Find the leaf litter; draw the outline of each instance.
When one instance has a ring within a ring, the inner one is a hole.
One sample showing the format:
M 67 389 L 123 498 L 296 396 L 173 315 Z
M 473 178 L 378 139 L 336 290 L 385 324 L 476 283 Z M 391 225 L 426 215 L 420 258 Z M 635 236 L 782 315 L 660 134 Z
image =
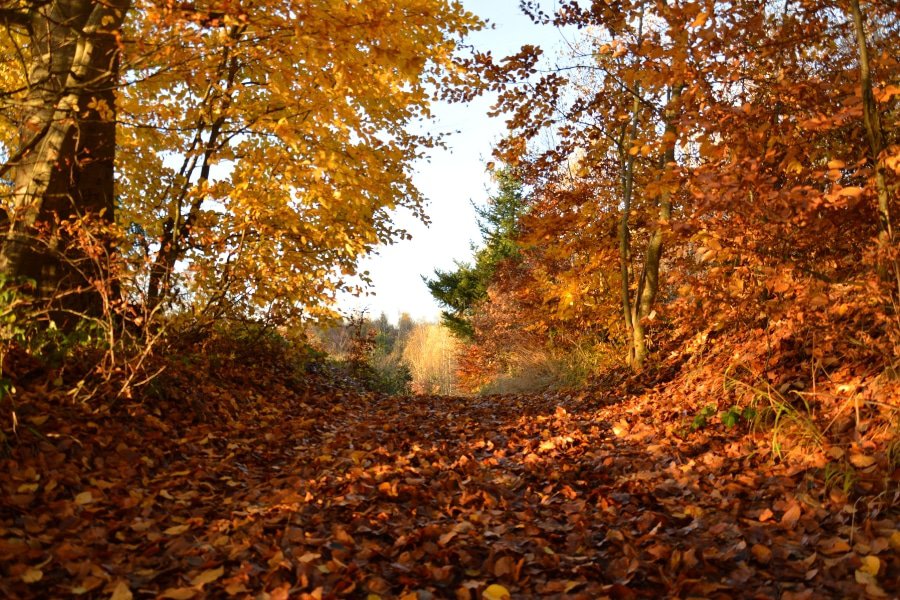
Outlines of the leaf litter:
M 43 389 L 24 391 L 19 399 L 18 418 L 30 426 L 18 432 L 4 459 L 0 511 L 0 596 L 11 598 L 77 597 L 122 600 L 141 598 L 447 598 L 651 598 L 664 597 L 747 598 L 896 597 L 900 592 L 900 551 L 896 499 L 887 492 L 856 498 L 823 480 L 823 452 L 811 450 L 804 460 L 773 461 L 765 434 L 715 426 L 686 434 L 678 408 L 652 392 L 612 400 L 609 393 L 555 393 L 467 398 L 431 396 L 388 397 L 325 385 L 298 386 L 279 378 L 214 384 L 183 377 L 181 388 L 194 402 L 179 397 L 102 411 L 61 402 Z M 897 471 L 854 472 L 853 477 L 897 480 Z M 211 406 L 199 417 L 192 406 Z

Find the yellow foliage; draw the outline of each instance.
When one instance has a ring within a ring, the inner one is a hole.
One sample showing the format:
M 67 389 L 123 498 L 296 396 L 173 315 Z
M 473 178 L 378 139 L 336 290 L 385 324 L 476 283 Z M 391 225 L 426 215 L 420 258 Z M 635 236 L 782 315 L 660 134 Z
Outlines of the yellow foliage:
M 117 94 L 117 220 L 130 232 L 135 271 L 155 268 L 164 277 L 163 292 L 179 290 L 195 305 L 228 298 L 253 311 L 302 306 L 311 312 L 326 304 L 355 276 L 357 259 L 378 244 L 396 241 L 403 233 L 390 222 L 388 211 L 400 206 L 422 215 L 422 198 L 410 179 L 411 162 L 438 137 L 410 125 L 428 117 L 433 97 L 448 86 L 473 83 L 457 52 L 458 41 L 483 23 L 458 3 L 445 0 L 292 0 L 177 3 L 140 0 L 132 4 L 120 35 L 122 85 Z M 8 30 L 0 36 L 0 98 L 13 107 L 23 88 L 29 49 Z M 0 123 L 0 151 L 17 147 L 15 117 Z

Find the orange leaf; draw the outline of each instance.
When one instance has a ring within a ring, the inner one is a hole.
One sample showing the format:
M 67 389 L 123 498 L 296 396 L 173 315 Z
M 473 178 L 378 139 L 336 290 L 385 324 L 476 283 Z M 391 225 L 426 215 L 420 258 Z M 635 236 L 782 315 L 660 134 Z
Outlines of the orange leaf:
M 864 190 L 863 188 L 850 186 L 852 187 L 844 187 L 838 191 L 838 195 L 842 196 L 851 197 L 857 197 L 863 194 Z
M 187 524 L 182 524 L 182 525 L 170 527 L 163 531 L 166 535 L 179 535 L 189 530 L 191 525 Z
M 822 553 L 829 555 L 839 554 L 849 552 L 851 548 L 849 544 L 846 541 L 839 538 L 832 538 L 832 539 L 824 541 L 819 544 L 819 548 Z
M 115 587 L 111 596 L 109 600 L 133 600 L 133 595 L 127 582 L 123 580 L 119 580 Z
M 503 577 L 512 573 L 513 573 L 515 566 L 515 560 L 509 556 L 503 556 L 496 560 L 493 568 L 493 572 L 496 577 Z
M 799 504 L 795 503 L 783 514 L 781 521 L 782 526 L 788 529 L 793 529 L 801 516 L 801 508 Z
M 751 548 L 751 552 L 758 562 L 764 564 L 768 564 L 772 558 L 772 554 L 771 550 L 767 547 L 760 544 L 756 544 Z
M 692 22 L 689 26 L 691 28 L 695 28 L 703 26 L 707 21 L 709 17 L 709 13 L 705 11 L 699 14 Z
M 858 468 L 866 468 L 872 466 L 877 461 L 874 457 L 866 455 L 860 454 L 851 454 L 849 459 L 852 464 Z

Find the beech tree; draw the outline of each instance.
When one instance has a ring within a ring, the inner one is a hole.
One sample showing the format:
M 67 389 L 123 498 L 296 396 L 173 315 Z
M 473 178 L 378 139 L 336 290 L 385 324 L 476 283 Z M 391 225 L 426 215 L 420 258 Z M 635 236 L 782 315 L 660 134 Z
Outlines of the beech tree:
M 130 266 L 127 291 L 151 308 L 180 297 L 205 310 L 222 312 L 230 307 L 269 314 L 319 310 L 356 275 L 356 259 L 375 246 L 406 235 L 389 221 L 388 211 L 403 206 L 422 216 L 421 198 L 410 181 L 410 162 L 440 139 L 411 125 L 428 117 L 433 95 L 468 80 L 464 62 L 457 53 L 458 40 L 481 24 L 456 1 L 430 0 L 336 2 L 332 0 L 267 2 L 218 0 L 197 2 L 58 0 L 3 4 L 5 72 L 19 75 L 4 79 L 3 108 L 18 136 L 4 132 L 8 154 L 2 171 L 10 176 L 0 273 L 38 280 L 39 296 L 93 282 L 62 277 L 77 251 L 59 238 L 60 223 L 77 218 L 118 225 L 117 249 Z
M 495 338 L 508 318 L 528 305 L 531 330 L 557 336 L 562 331 L 607 335 L 633 370 L 641 370 L 666 336 L 698 337 L 727 330 L 767 335 L 805 353 L 814 328 L 818 353 L 842 347 L 837 321 L 850 312 L 864 331 L 875 323 L 885 331 L 865 334 L 887 356 L 898 291 L 896 230 L 898 155 L 898 22 L 888 3 L 822 0 L 794 3 L 751 0 L 739 3 L 626 0 L 611 2 L 569 2 L 549 14 L 535 1 L 522 3 L 535 22 L 583 30 L 564 65 L 539 69 L 540 48 L 529 46 L 500 62 L 482 56 L 485 75 L 501 93 L 496 111 L 507 114 L 511 135 L 497 148 L 497 155 L 515 165 L 534 189 L 534 202 L 522 226 L 527 272 L 509 273 L 485 286 L 502 285 L 508 299 L 519 289 L 530 299 L 511 311 L 486 310 L 481 340 Z M 744 356 L 764 355 L 759 345 Z
M 534 20 L 558 26 L 591 27 L 590 34 L 584 36 L 569 65 L 538 75 L 535 66 L 540 50 L 527 46 L 515 59 L 499 65 L 489 65 L 488 73 L 505 88 L 498 108 L 511 113 L 510 128 L 517 133 L 499 148 L 500 155 L 521 164 L 536 185 L 555 199 L 556 210 L 575 231 L 587 232 L 612 215 L 617 215 L 618 273 L 610 270 L 601 280 L 618 282 L 627 360 L 634 370 L 642 370 L 648 354 L 647 320 L 652 317 L 659 290 L 665 242 L 674 212 L 680 172 L 676 147 L 686 131 L 681 105 L 683 92 L 688 81 L 695 84 L 687 54 L 691 29 L 697 26 L 701 8 L 637 1 L 584 5 L 570 3 L 553 15 L 542 13 L 537 2 L 525 3 Z M 579 269 L 572 269 L 575 277 L 559 277 L 559 313 L 575 306 L 576 296 L 584 295 L 586 282 L 577 282 Z M 538 139 L 548 127 L 553 129 L 557 142 L 549 147 L 527 147 L 521 139 Z M 552 238 L 553 220 L 533 225 L 546 239 Z M 597 242 L 605 245 L 604 235 Z
M 87 274 L 59 257 L 66 254 L 71 241 L 57 227 L 59 222 L 75 217 L 93 217 L 108 223 L 114 218 L 115 97 L 114 91 L 118 78 L 120 48 L 118 34 L 131 3 L 127 1 L 60 0 L 49 2 L 5 2 L 0 12 L 0 21 L 6 28 L 4 44 L 7 75 L 3 97 L 3 113 L 18 130 L 17 145 L 7 148 L 7 158 L 0 172 L 10 183 L 5 195 L 4 241 L 0 253 L 0 272 L 11 278 L 26 277 L 35 280 L 39 295 L 48 296 L 62 289 L 79 292 Z M 79 299 L 67 303 L 70 307 L 86 308 L 84 294 L 78 293 Z

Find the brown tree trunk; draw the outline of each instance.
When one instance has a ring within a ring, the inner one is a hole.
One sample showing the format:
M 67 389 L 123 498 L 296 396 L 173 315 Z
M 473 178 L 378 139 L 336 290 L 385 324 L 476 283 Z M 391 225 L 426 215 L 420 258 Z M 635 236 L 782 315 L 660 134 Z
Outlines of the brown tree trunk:
M 658 204 L 658 218 L 656 227 L 650 237 L 645 254 L 645 259 L 632 306 L 632 369 L 637 372 L 643 369 L 648 352 L 646 332 L 644 320 L 651 314 L 658 291 L 660 265 L 664 247 L 664 233 L 669 226 L 672 210 L 672 191 L 667 187 L 661 194 Z M 675 166 L 675 149 L 677 137 L 677 126 L 675 121 L 683 85 L 673 87 L 665 115 L 665 127 L 663 139 L 663 153 L 661 159 L 661 180 L 667 180 Z
M 870 155 L 874 169 L 876 190 L 881 231 L 878 242 L 892 252 L 896 251 L 895 240 L 891 218 L 890 196 L 885 177 L 885 168 L 880 156 L 885 148 L 884 136 L 879 111 L 874 97 L 864 20 L 860 7 L 859 0 L 849 0 L 855 28 L 859 58 L 861 95 L 863 103 L 863 117 L 869 145 Z M 888 268 L 882 267 L 882 276 L 889 277 L 888 273 L 892 270 L 897 288 L 898 297 L 900 297 L 900 266 L 894 258 Z
M 637 138 L 641 103 L 641 88 L 638 83 L 635 88 L 631 111 L 631 121 L 624 128 L 619 150 L 622 173 L 622 207 L 618 232 L 620 279 L 620 297 L 626 331 L 633 340 L 634 324 L 632 318 L 632 307 L 630 295 L 631 273 L 630 264 L 631 260 L 630 217 L 633 193 L 635 155 L 630 151 Z M 628 346 L 627 364 L 633 367 L 635 356 L 635 347 L 630 340 Z M 643 11 L 639 19 L 637 39 L 642 40 L 643 20 Z
M 97 279 L 108 281 L 108 246 L 100 245 L 100 254 L 84 252 L 59 223 L 83 217 L 100 224 L 112 224 L 114 213 L 115 105 L 119 47 L 116 37 L 130 4 L 129 0 L 59 0 L 23 7 L 17 15 L 28 29 L 32 60 L 28 75 L 29 90 L 20 131 L 20 146 L 2 169 L 13 181 L 13 193 L 7 207 L 0 258 L 0 270 L 7 278 L 32 280 L 38 300 L 58 299 L 53 305 L 64 313 L 96 314 L 101 310 L 103 297 L 94 286 Z

